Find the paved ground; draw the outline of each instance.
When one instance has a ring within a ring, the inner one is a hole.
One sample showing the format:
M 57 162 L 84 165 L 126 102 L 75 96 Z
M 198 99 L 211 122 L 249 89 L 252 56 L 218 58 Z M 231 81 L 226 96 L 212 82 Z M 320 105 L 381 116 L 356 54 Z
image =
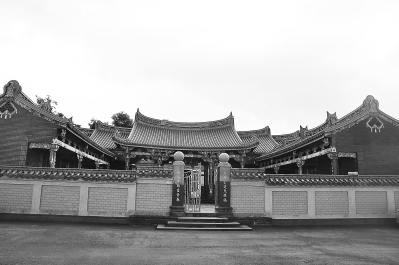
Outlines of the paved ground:
M 278 228 L 258 228 L 251 232 L 234 232 L 158 231 L 151 227 L 141 227 L 48 223 L 0 222 L 0 264 L 399 264 L 399 228 L 391 227 L 300 227 Z

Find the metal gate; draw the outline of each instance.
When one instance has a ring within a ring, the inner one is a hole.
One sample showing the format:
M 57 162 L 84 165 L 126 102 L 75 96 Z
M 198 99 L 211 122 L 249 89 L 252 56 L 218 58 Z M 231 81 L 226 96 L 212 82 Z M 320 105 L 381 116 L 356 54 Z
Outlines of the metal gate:
M 201 163 L 200 163 L 192 169 L 185 171 L 184 177 L 185 189 L 185 211 L 188 212 L 200 212 L 201 208 Z

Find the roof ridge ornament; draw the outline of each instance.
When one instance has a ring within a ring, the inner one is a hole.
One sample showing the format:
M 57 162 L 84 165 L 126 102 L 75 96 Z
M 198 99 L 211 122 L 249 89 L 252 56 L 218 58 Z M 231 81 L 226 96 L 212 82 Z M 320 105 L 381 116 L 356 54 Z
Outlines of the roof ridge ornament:
M 379 104 L 378 100 L 375 99 L 372 95 L 368 95 L 364 101 L 363 104 L 364 105 L 368 108 L 369 108 L 369 112 L 373 114 L 374 113 L 378 113 L 379 108 Z
M 4 97 L 5 98 L 9 98 L 14 97 L 19 94 L 21 93 L 22 89 L 23 88 L 19 85 L 18 81 L 14 80 L 10 80 L 3 88 L 3 93 L 4 94 L 0 95 L 0 98 Z
M 328 126 L 332 126 L 338 119 L 336 113 L 336 112 L 332 114 L 327 111 L 327 117 L 326 122 Z
M 299 135 L 301 139 L 305 138 L 307 136 L 306 133 L 308 130 L 308 126 L 304 127 L 303 128 L 300 124 L 300 128 Z

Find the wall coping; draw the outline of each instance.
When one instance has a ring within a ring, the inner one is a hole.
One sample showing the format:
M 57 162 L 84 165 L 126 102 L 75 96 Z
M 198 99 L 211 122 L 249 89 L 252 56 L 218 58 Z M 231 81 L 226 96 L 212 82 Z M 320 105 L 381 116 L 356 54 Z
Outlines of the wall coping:
M 81 181 L 98 182 L 123 182 L 131 183 L 136 181 L 138 177 L 153 178 L 172 178 L 172 170 L 161 168 L 149 168 L 137 170 L 121 170 L 99 169 L 60 168 L 27 167 L 23 166 L 0 166 L 0 178 L 40 180 L 76 181 L 81 180 Z

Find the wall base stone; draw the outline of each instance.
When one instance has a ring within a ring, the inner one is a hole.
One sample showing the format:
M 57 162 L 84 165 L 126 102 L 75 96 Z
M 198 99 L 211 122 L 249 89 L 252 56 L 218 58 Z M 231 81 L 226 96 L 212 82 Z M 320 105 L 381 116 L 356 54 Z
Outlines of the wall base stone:
M 112 224 L 129 225 L 129 217 L 113 217 L 91 216 L 64 215 L 56 215 L 34 214 L 22 214 L 4 213 L 0 213 L 0 221 L 16 221 L 39 222 L 51 222 L 74 223 L 80 223 L 103 224 Z
M 176 217 L 180 217 L 185 216 L 185 212 L 184 211 L 185 207 L 183 206 L 170 206 L 170 216 Z
M 382 225 L 397 226 L 396 219 L 392 218 L 344 218 L 340 219 L 272 219 L 271 225 L 274 226 L 345 226 L 374 225 Z
M 231 207 L 222 207 L 216 206 L 215 211 L 216 209 L 217 217 L 233 217 L 233 208 Z

